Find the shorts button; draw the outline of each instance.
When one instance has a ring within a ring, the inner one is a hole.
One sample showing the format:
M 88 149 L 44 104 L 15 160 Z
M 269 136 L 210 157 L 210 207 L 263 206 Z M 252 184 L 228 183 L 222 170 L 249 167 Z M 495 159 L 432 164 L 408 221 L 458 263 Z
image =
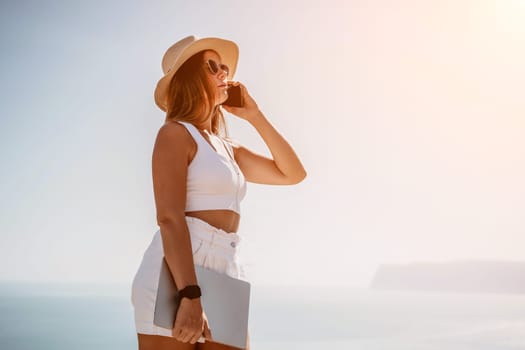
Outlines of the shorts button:
M 230 244 L 234 249 L 236 247 L 236 243 L 235 242 L 231 242 Z

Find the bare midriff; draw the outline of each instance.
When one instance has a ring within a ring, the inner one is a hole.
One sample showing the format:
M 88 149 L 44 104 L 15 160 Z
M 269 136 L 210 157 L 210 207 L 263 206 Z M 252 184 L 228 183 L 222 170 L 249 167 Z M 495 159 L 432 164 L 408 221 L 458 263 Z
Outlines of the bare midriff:
M 205 210 L 193 211 L 185 212 L 185 215 L 198 218 L 217 228 L 229 233 L 237 232 L 239 224 L 240 218 L 239 214 L 231 210 L 214 209 L 212 210 Z

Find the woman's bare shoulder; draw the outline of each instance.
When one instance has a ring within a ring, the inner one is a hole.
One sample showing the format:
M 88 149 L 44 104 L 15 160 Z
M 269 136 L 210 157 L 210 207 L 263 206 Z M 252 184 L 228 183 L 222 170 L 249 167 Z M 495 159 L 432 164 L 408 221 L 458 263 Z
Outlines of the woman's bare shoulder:
M 186 164 L 189 165 L 193 159 L 197 151 L 197 144 L 190 133 L 183 124 L 173 121 L 168 121 L 159 128 L 155 142 L 153 152 L 153 157 L 155 158 L 160 154 L 165 154 L 161 158 L 169 157 L 171 160 L 164 159 L 165 161 L 171 163 L 174 161 L 173 157 L 182 157 L 186 160 Z
M 166 134 L 188 133 L 186 132 L 186 128 L 181 122 L 175 121 L 166 121 L 159 129 L 159 135 L 162 134 Z
M 172 145 L 187 146 L 193 149 L 194 142 L 189 132 L 183 124 L 176 121 L 166 121 L 158 130 L 156 143 L 160 143 L 164 145 Z

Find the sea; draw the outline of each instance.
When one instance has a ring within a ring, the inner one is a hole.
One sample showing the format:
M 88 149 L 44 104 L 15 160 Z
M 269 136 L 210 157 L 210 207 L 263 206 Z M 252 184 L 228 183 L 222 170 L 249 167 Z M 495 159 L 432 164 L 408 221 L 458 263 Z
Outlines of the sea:
M 385 290 L 343 287 L 336 288 L 265 286 L 252 285 L 249 328 L 252 350 L 328 349 L 371 350 L 521 350 L 525 349 L 525 295 Z M 102 284 L 64 284 L 5 282 L 0 284 L 0 350 L 7 350 L 111 350 L 129 350 L 138 348 L 133 318 L 133 310 L 130 298 L 130 286 Z

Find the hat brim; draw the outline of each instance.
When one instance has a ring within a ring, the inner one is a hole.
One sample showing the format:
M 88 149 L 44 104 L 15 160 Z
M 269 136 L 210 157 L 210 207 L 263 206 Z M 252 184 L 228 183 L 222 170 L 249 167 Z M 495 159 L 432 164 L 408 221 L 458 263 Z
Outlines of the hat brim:
M 170 82 L 176 72 L 180 67 L 185 62 L 193 55 L 203 50 L 214 50 L 220 55 L 222 63 L 226 64 L 230 69 L 228 76 L 228 80 L 232 80 L 237 67 L 239 52 L 238 46 L 233 41 L 217 38 L 202 38 L 193 42 L 183 49 L 177 58 L 175 63 L 167 73 L 158 81 L 154 95 L 156 104 L 161 110 L 166 111 L 167 109 L 167 94 Z

